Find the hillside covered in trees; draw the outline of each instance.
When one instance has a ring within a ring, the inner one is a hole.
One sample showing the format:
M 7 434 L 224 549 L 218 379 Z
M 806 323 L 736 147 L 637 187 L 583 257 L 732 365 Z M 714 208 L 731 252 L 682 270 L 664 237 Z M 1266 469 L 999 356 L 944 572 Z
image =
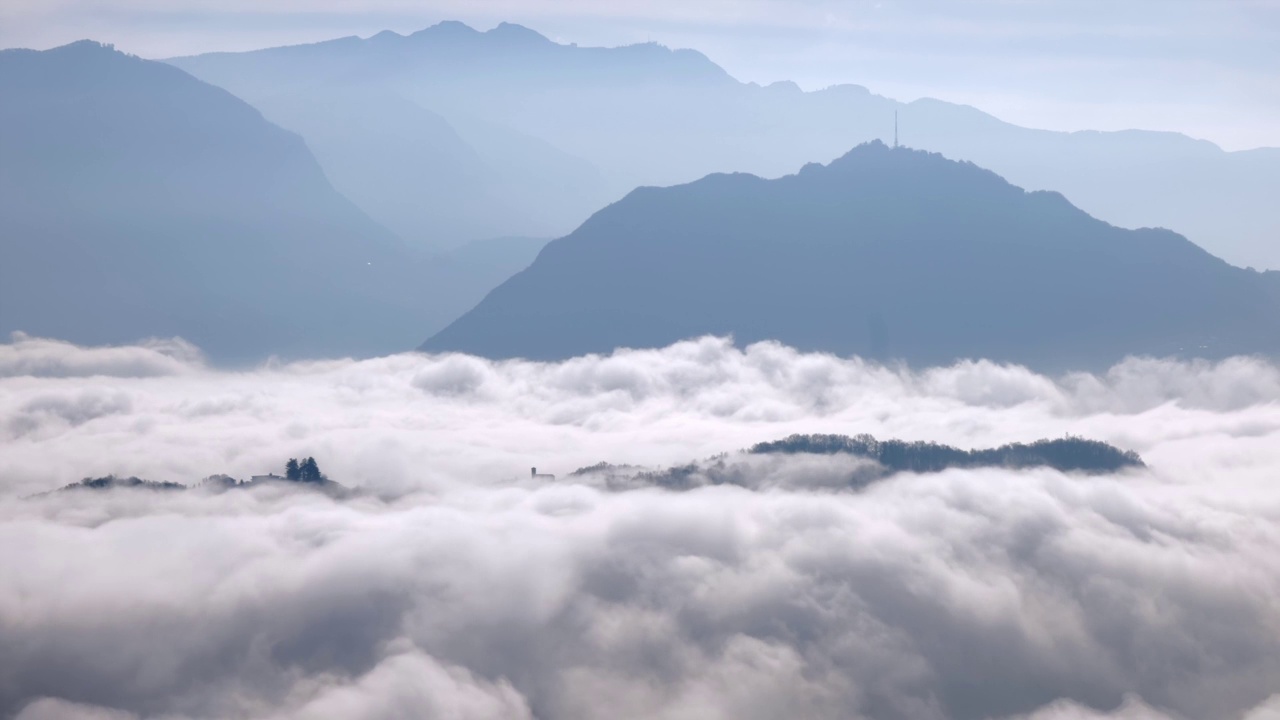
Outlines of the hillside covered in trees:
M 294 486 L 317 490 L 336 498 L 342 498 L 351 495 L 353 490 L 328 478 L 321 470 L 313 456 L 300 460 L 291 457 L 286 464 L 286 474 L 282 476 L 272 474 L 252 476 L 249 480 L 241 480 L 225 474 L 211 475 L 191 485 L 165 481 L 161 482 L 142 479 L 133 476 L 119 477 L 112 475 L 85 478 L 51 492 L 57 493 L 89 491 L 106 491 L 119 489 L 151 491 L 175 491 L 198 490 L 210 492 L 221 492 L 229 490 L 241 490 L 273 486 L 285 487 Z M 39 493 L 33 497 L 47 496 L 52 493 Z
M 991 449 L 965 450 L 932 442 L 892 440 L 880 441 L 870 435 L 796 434 L 781 440 L 755 444 L 748 452 L 755 454 L 847 454 L 874 460 L 887 470 L 894 472 L 938 472 L 951 468 L 1005 467 L 1019 469 L 1037 467 L 1048 467 L 1065 472 L 1106 473 L 1145 466 L 1140 457 L 1132 451 L 1124 451 L 1102 442 L 1074 437 L 1039 440 L 1029 444 L 1013 443 Z
M 756 489 L 774 486 L 857 489 L 900 473 L 934 473 L 952 469 L 1002 468 L 1016 470 L 1047 468 L 1067 473 L 1106 474 L 1147 467 L 1138 454 L 1098 441 L 1074 437 L 1039 440 L 1030 444 L 1013 443 L 990 449 L 967 450 L 932 442 L 892 440 L 880 441 L 870 435 L 796 434 L 781 440 L 759 443 L 737 454 L 725 453 L 703 460 L 658 470 L 603 462 L 570 472 L 570 478 L 601 480 L 611 490 L 627 490 L 654 486 L 672 490 L 688 490 L 710 485 L 736 485 Z M 805 457 L 819 462 L 803 462 Z

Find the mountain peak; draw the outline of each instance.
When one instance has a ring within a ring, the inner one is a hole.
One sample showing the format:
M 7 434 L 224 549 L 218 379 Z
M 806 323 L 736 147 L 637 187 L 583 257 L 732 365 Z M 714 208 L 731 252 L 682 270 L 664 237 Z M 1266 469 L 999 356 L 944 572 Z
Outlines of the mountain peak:
M 825 165 L 810 162 L 799 171 L 801 176 L 817 176 L 854 177 L 883 186 L 901 194 L 952 194 L 956 196 L 972 197 L 977 193 L 1006 193 L 1022 194 L 1023 190 L 1013 185 L 997 174 L 967 161 L 953 160 L 939 153 L 902 146 L 891 147 L 878 138 L 859 145 Z
M 522 25 L 506 22 L 502 22 L 484 34 L 510 42 L 518 42 L 526 44 L 542 44 L 551 42 L 548 38 L 533 30 Z
M 476 37 L 481 33 L 463 22 L 452 20 L 446 20 L 408 35 L 412 38 L 451 38 L 455 39 Z
M 86 38 L 69 43 L 56 49 L 94 49 L 114 51 L 114 45 Z
M 521 25 L 506 22 L 502 22 L 490 30 L 482 32 L 460 21 L 447 20 L 411 34 L 409 38 L 452 41 L 473 41 L 481 39 L 490 40 L 505 45 L 526 45 L 551 44 L 549 39 L 535 31 Z M 374 38 L 383 36 L 385 32 Z
M 550 360 L 623 347 L 658 347 L 699 335 L 730 335 L 740 344 L 774 339 L 797 348 L 930 365 L 982 357 L 1055 371 L 1108 366 L 1129 354 L 1215 356 L 1280 349 L 1280 324 L 1272 280 L 1233 268 L 1169 231 L 1119 229 L 1090 217 L 1055 194 L 1025 192 L 989 170 L 937 154 L 870 141 L 826 165 L 808 165 L 799 173 L 768 181 L 751 175 L 714 175 L 683 186 L 638 190 L 593 216 L 575 232 L 546 246 L 532 265 L 490 293 L 477 307 L 428 341 L 423 349 Z
M 134 57 L 115 50 L 113 45 L 85 39 L 45 50 L 25 48 L 14 48 L 0 49 L 0 56 L 12 62 L 33 62 L 43 64 L 51 62 L 60 62 L 66 66 L 83 66 L 108 61 L 115 58 Z
M 126 54 L 116 50 L 114 44 L 104 43 L 90 39 L 84 39 L 53 48 L 44 52 L 68 56 L 85 57 L 115 55 L 122 55 Z

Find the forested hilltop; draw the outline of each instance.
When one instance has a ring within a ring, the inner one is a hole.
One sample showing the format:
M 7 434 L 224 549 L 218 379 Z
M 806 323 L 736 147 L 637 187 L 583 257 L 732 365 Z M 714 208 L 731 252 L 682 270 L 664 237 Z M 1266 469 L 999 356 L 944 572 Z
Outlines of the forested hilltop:
M 312 456 L 301 459 L 291 458 L 285 463 L 285 475 L 268 474 L 251 476 L 249 480 L 241 480 L 225 474 L 211 475 L 191 485 L 166 481 L 151 481 L 132 476 L 120 477 L 113 475 L 86 478 L 53 491 L 57 493 L 116 490 L 171 491 L 199 490 L 216 493 L 231 490 L 242 490 L 265 487 L 297 487 L 317 490 L 338 499 L 352 495 L 355 491 L 330 479 L 321 471 L 317 462 Z M 52 494 L 46 491 L 32 497 L 42 497 Z
M 1124 451 L 1103 442 L 1074 437 L 1055 439 L 1042 439 L 1029 444 L 1013 443 L 991 449 L 965 450 L 932 442 L 892 440 L 880 441 L 868 434 L 851 436 L 824 434 L 796 434 L 781 440 L 756 444 L 748 452 L 755 454 L 847 454 L 874 460 L 890 472 L 938 472 L 951 468 L 1003 467 L 1018 469 L 1036 467 L 1048 467 L 1065 472 L 1108 473 L 1145 465 L 1140 457 L 1132 451 Z
M 603 462 L 571 472 L 569 477 L 599 481 L 612 490 L 628 490 L 654 486 L 672 490 L 688 490 L 711 485 L 734 485 L 756 489 L 781 486 L 831 489 L 857 489 L 901 473 L 935 473 L 950 469 L 1005 468 L 1015 470 L 1046 468 L 1068 473 L 1109 474 L 1146 467 L 1138 455 L 1103 442 L 1075 437 L 1039 440 L 1028 444 L 1013 443 L 990 449 L 965 450 L 933 442 L 892 440 L 880 441 L 870 435 L 796 434 L 781 440 L 759 443 L 737 454 L 724 453 L 710 458 L 659 470 Z

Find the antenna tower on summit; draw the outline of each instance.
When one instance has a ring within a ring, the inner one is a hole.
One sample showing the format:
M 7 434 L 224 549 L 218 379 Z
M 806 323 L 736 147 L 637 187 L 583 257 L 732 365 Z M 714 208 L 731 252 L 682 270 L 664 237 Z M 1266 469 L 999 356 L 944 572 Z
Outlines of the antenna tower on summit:
M 899 147 L 898 130 L 898 112 L 899 111 L 895 110 L 895 123 L 894 146 L 895 149 Z

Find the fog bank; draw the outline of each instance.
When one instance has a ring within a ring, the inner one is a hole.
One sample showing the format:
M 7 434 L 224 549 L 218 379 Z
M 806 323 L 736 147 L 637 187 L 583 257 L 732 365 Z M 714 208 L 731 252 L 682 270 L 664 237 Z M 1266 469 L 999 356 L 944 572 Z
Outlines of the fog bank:
M 1180 719 L 1266 720 L 1280 714 L 1280 659 L 1280 369 L 1264 360 L 1235 359 L 1216 364 L 1131 359 L 1102 375 L 1047 376 L 979 361 L 920 372 L 709 337 L 664 348 L 548 364 L 409 354 L 371 360 L 284 364 L 235 373 L 208 369 L 195 349 L 176 341 L 109 350 L 20 337 L 0 348 L 0 640 L 0 712 L 30 718 L 595 717 Z M 822 480 L 840 461 L 796 455 L 743 464 L 740 472 L 797 479 L 670 492 L 649 488 L 615 492 L 565 476 L 597 461 L 662 466 L 731 451 L 795 432 L 861 433 L 978 448 L 1073 433 L 1138 451 L 1150 468 L 1106 477 L 995 469 L 894 476 L 853 493 Z M 313 454 L 332 478 L 370 491 L 350 501 L 272 488 L 234 493 L 79 492 L 23 499 L 88 475 L 121 474 L 189 483 L 219 471 L 246 478 Z M 529 479 L 532 466 L 559 476 L 554 483 Z

